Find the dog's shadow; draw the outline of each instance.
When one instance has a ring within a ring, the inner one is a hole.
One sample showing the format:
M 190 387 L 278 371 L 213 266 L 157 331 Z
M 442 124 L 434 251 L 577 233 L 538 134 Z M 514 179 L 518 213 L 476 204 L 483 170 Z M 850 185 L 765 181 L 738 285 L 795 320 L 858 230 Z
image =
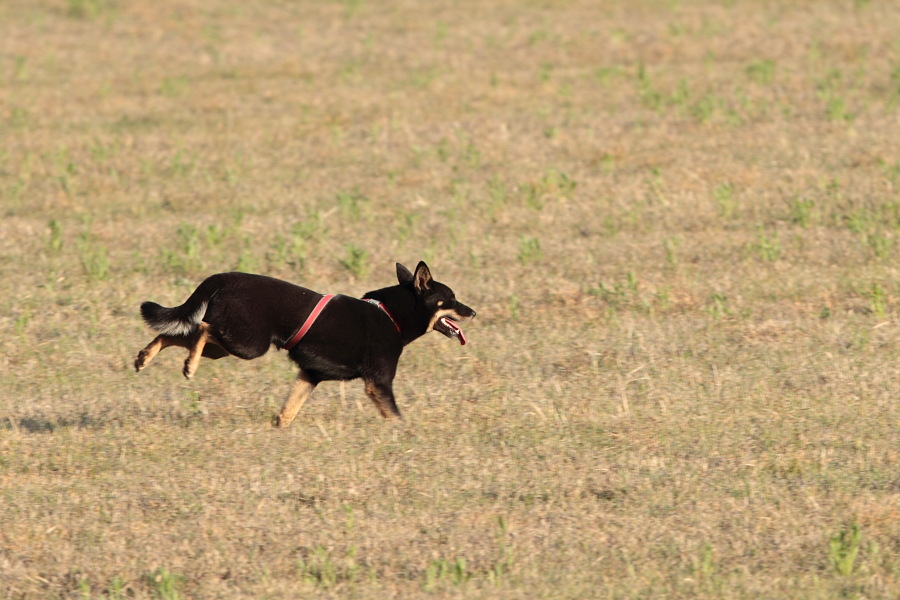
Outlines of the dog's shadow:
M 49 418 L 41 416 L 30 416 L 14 419 L 10 417 L 0 423 L 0 429 L 7 431 L 17 431 L 32 434 L 50 434 L 62 429 L 85 429 L 96 430 L 104 428 L 110 424 L 108 420 L 87 414 L 82 414 L 73 418 Z

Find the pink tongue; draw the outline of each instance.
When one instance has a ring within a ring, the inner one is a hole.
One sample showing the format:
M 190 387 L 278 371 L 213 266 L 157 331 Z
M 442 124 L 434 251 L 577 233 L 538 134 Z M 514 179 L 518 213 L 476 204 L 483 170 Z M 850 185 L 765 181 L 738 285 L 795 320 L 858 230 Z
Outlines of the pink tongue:
M 453 321 L 445 317 L 442 320 L 445 325 L 452 331 L 455 333 L 461 345 L 465 345 L 467 341 L 463 332 L 459 326 Z

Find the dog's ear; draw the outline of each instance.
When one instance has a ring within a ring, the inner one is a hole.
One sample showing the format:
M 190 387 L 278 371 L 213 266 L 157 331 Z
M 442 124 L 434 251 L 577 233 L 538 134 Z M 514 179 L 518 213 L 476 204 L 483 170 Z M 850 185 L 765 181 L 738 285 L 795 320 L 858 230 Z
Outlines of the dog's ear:
M 420 261 L 417 266 L 414 276 L 414 286 L 420 293 L 430 289 L 433 279 L 428 267 L 424 261 Z
M 398 280 L 400 284 L 404 284 L 413 280 L 413 274 L 410 270 L 400 263 L 396 263 L 396 269 Z

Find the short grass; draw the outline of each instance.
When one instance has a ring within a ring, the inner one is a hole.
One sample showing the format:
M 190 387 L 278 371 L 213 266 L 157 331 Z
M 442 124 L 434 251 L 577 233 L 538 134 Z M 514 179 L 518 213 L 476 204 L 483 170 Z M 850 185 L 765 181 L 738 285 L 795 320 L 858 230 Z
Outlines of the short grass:
M 900 596 L 900 287 L 900 12 L 888 1 L 520 1 L 433 3 L 355 0 L 314 2 L 6 0 L 0 11 L 0 598 L 696 598 L 895 598 Z M 407 349 L 396 383 L 404 424 L 382 422 L 357 382 L 322 384 L 290 430 L 270 427 L 294 373 L 283 355 L 205 363 L 189 384 L 179 375 L 183 353 L 170 349 L 140 376 L 130 370 L 134 355 L 151 337 L 136 311 L 143 299 L 177 305 L 208 273 L 236 269 L 267 273 L 325 292 L 357 294 L 391 283 L 395 260 L 412 266 L 421 258 L 477 312 L 464 348 L 434 334 Z

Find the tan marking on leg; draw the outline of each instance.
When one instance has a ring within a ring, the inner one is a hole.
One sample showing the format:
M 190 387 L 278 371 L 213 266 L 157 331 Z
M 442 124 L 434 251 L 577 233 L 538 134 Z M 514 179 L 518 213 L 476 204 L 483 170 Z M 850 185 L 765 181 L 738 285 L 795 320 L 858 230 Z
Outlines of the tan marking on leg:
M 153 341 L 140 351 L 135 360 L 134 366 L 138 372 L 144 369 L 155 357 L 161 350 L 171 346 L 180 346 L 186 348 L 190 346 L 190 337 L 159 335 Z
M 373 401 L 382 417 L 386 419 L 402 419 L 402 416 L 395 402 L 392 390 L 389 385 L 386 387 L 368 379 L 365 383 L 365 390 L 368 397 Z
M 205 346 L 208 341 L 213 341 L 214 338 L 209 330 L 209 325 L 205 322 L 201 322 L 198 326 L 193 338 L 193 344 L 190 348 L 189 354 L 184 364 L 183 375 L 188 379 L 192 378 L 198 367 Z
M 280 413 L 276 419 L 276 426 L 282 428 L 287 427 L 294 419 L 306 400 L 315 388 L 316 384 L 310 381 L 307 375 L 301 369 L 297 378 L 292 387 L 291 391 L 282 408 Z

